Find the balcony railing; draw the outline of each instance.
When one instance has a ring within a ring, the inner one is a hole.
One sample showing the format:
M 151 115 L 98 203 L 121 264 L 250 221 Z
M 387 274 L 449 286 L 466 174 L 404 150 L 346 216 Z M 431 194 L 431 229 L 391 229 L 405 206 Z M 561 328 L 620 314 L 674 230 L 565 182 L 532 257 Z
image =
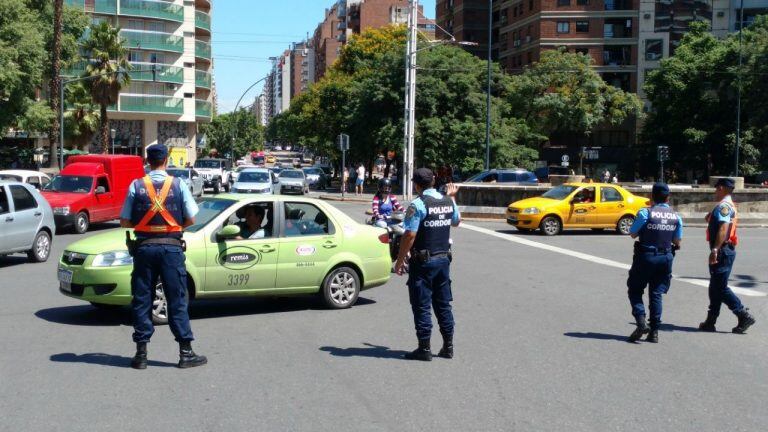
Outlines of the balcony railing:
M 165 96 L 147 95 L 122 94 L 120 97 L 119 112 L 138 112 L 149 113 L 172 114 L 182 115 L 184 111 L 183 103 L 183 99 Z
M 211 48 L 209 43 L 202 41 L 195 41 L 195 53 L 196 57 L 204 58 L 207 59 L 211 59 Z
M 156 81 L 161 82 L 183 84 L 183 68 L 170 65 L 158 64 L 154 64 L 156 68 Z M 152 63 L 136 62 L 132 62 L 132 70 L 128 72 L 132 80 L 141 81 L 153 81 L 153 75 L 151 70 L 153 66 Z M 89 63 L 88 61 L 79 61 L 62 70 L 62 76 L 73 77 L 78 77 L 84 74 Z
M 140 30 L 121 30 L 120 35 L 126 39 L 126 43 L 129 48 L 147 49 L 167 51 L 182 53 L 184 48 L 183 37 L 167 33 L 139 31 Z
M 195 100 L 195 108 L 196 116 L 203 117 L 212 117 L 212 103 L 204 100 Z
M 127 15 L 163 19 L 180 22 L 184 21 L 184 14 L 183 7 L 176 4 L 163 1 L 143 0 L 120 0 L 120 15 Z
M 87 12 L 91 12 L 109 14 L 115 14 L 117 11 L 117 0 L 95 0 L 86 2 L 85 0 L 65 0 L 64 4 L 79 8 Z
M 210 31 L 211 29 L 211 18 L 209 14 L 201 11 L 195 11 L 195 27 Z
M 197 70 L 195 72 L 195 82 L 197 87 L 207 88 L 210 89 L 212 84 L 212 79 L 210 73 L 205 71 Z

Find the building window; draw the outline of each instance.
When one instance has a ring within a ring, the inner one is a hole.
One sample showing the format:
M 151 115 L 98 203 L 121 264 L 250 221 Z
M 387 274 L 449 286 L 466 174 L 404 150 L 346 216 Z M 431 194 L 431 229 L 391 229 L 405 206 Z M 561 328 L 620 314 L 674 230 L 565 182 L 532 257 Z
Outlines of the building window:
M 581 55 L 589 56 L 589 49 L 587 48 L 575 48 L 574 52 L 578 54 L 583 54 Z
M 533 62 L 533 53 L 529 51 L 528 53 L 527 51 L 527 62 L 528 64 L 532 64 Z
M 663 56 L 663 39 L 649 39 L 645 41 L 645 56 L 646 60 L 653 61 L 660 60 Z
M 560 21 L 558 22 L 557 23 L 557 33 L 561 34 L 565 34 L 569 33 L 570 29 L 570 23 L 567 21 Z
M 534 0 L 529 0 L 529 11 L 533 11 L 534 7 Z
M 589 0 L 577 0 L 577 5 L 589 5 Z
M 558 6 L 570 6 L 571 4 L 571 0 L 558 0 L 557 3 Z
M 577 33 L 578 32 L 589 32 L 589 21 L 576 21 L 575 28 Z

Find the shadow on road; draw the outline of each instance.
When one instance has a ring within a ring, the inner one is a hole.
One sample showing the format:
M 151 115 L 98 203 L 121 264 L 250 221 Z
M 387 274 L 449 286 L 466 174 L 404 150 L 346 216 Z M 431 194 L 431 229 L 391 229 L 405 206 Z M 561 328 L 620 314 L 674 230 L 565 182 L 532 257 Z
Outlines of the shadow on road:
M 675 332 L 699 332 L 700 330 L 696 327 L 680 326 L 673 324 L 661 323 L 658 329 L 662 331 Z
M 627 341 L 627 335 L 618 335 L 601 333 L 589 332 L 568 332 L 563 334 L 566 336 L 581 339 L 609 340 L 625 342 Z
M 763 281 L 759 280 L 752 275 L 738 274 L 732 274 L 729 280 L 729 284 L 736 287 L 743 288 L 750 288 L 757 287 L 762 284 L 768 284 L 768 281 Z M 708 277 L 692 276 L 680 276 L 678 277 L 689 279 L 709 281 L 711 279 Z
M 357 347 L 345 348 L 326 346 L 319 349 L 323 351 L 327 352 L 331 355 L 339 357 L 365 357 L 374 358 L 397 359 L 402 359 L 407 352 L 402 350 L 393 350 L 388 347 L 375 345 L 368 343 L 363 343 L 364 347 Z
M 20 255 L 16 256 L 8 256 L 0 257 L 0 268 L 3 268 L 28 263 L 31 261 L 25 256 Z
M 613 230 L 596 231 L 588 230 L 569 230 L 565 229 L 557 236 L 581 236 L 604 237 L 618 237 L 618 233 Z M 532 237 L 547 238 L 538 231 L 520 231 L 516 229 L 498 229 L 494 231 L 502 234 L 506 234 L 518 236 L 528 236 Z
M 79 355 L 72 353 L 61 353 L 50 356 L 50 360 L 54 362 L 73 363 L 81 363 L 126 368 L 130 368 L 130 364 L 131 358 L 123 356 L 113 355 L 102 353 L 88 353 Z M 176 367 L 177 364 L 153 360 L 148 360 L 148 366 L 161 367 Z
M 291 312 L 327 309 L 312 297 L 283 297 L 281 298 L 263 298 L 259 299 L 249 298 L 193 301 L 190 305 L 190 317 L 193 321 L 204 319 Z M 46 321 L 61 324 L 81 326 L 105 326 L 132 325 L 129 307 L 118 307 L 114 309 L 106 310 L 98 309 L 90 305 L 78 305 L 43 309 L 35 312 L 35 316 Z M 354 307 L 359 307 L 377 303 L 373 300 L 360 297 Z

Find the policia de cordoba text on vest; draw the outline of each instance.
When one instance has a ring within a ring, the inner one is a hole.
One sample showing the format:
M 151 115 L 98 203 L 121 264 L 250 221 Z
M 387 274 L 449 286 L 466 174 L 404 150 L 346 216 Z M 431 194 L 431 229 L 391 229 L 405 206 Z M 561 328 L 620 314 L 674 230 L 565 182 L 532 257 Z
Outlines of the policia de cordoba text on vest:
M 147 155 L 152 171 L 142 179 L 135 180 L 131 185 L 121 216 L 121 226 L 134 229 L 136 240 L 132 240 L 127 232 L 127 245 L 134 262 L 131 277 L 132 300 L 131 305 L 134 330 L 133 339 L 136 344 L 136 353 L 131 361 L 131 368 L 146 369 L 148 363 L 147 354 L 147 345 L 154 332 L 152 320 L 153 297 L 158 279 L 162 282 L 163 291 L 167 300 L 168 324 L 180 348 L 178 368 L 188 368 L 207 364 L 207 358 L 198 355 L 192 350 L 191 343 L 194 339 L 189 321 L 188 310 L 187 279 L 185 263 L 184 244 L 182 238 L 183 227 L 192 225 L 198 208 L 187 188 L 183 187 L 179 179 L 169 176 L 165 171 L 168 153 L 167 148 L 161 144 L 147 147 Z

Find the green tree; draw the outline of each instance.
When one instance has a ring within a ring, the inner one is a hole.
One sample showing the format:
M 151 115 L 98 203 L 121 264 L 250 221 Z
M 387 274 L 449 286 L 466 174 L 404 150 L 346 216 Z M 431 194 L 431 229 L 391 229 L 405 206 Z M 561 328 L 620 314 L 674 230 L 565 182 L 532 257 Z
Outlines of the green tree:
M 89 93 L 81 81 L 69 85 L 65 92 L 67 109 L 64 120 L 65 134 L 68 142 L 71 143 L 73 148 L 79 148 L 85 150 L 93 135 L 99 127 L 100 123 L 98 108 L 93 102 Z
M 128 51 L 118 30 L 106 21 L 91 26 L 89 35 L 83 44 L 83 49 L 88 54 L 90 62 L 86 69 L 86 75 L 95 78 L 85 81 L 94 103 L 98 104 L 100 108 L 100 140 L 104 153 L 108 151 L 109 135 L 108 106 L 117 104 L 120 90 L 124 88 L 130 84 L 130 77 L 127 72 L 130 68 L 127 58 Z
M 232 158 L 242 157 L 252 151 L 263 150 L 264 134 L 264 129 L 253 114 L 244 108 L 240 108 L 237 112 L 218 115 L 209 123 L 201 125 L 201 132 L 205 134 L 207 150 L 215 149 L 221 154 L 230 154 Z

